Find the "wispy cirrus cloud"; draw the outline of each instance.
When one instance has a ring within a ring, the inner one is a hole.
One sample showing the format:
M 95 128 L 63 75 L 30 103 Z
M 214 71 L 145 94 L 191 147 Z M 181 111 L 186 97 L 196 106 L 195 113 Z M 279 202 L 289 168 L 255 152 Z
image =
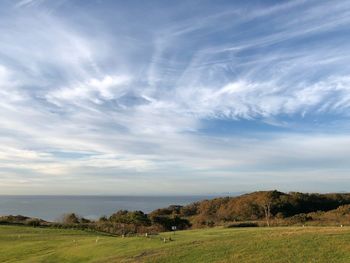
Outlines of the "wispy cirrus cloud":
M 48 1 L 19 1 L 15 3 L 4 2 L 0 5 L 8 10 L 0 19 L 0 145 L 0 177 L 5 183 L 4 190 L 31 193 L 71 192 L 86 193 L 86 189 L 101 192 L 104 188 L 109 193 L 130 193 L 135 185 L 144 192 L 156 191 L 165 193 L 172 190 L 174 185 L 188 184 L 182 192 L 218 192 L 261 188 L 277 188 L 300 187 L 292 177 L 299 178 L 302 173 L 308 182 L 320 180 L 321 190 L 325 179 L 334 180 L 334 189 L 343 187 L 346 173 L 349 169 L 347 162 L 349 139 L 348 135 L 350 69 L 348 32 L 350 5 L 342 1 L 294 1 L 271 5 L 257 2 L 247 4 L 231 3 L 216 4 L 204 2 L 196 14 L 197 6 L 190 3 L 181 3 L 175 7 L 159 5 L 152 9 L 143 3 L 89 2 L 61 2 L 57 6 Z M 83 180 L 87 182 L 82 189 L 78 182 Z M 68 181 L 72 187 L 64 190 Z M 156 189 L 158 184 L 162 184 L 162 190 Z

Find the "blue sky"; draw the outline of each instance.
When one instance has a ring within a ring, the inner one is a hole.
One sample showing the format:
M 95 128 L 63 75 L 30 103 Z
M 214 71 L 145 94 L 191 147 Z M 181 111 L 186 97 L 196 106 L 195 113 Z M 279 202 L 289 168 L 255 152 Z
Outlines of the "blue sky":
M 276 189 L 287 191 L 344 191 L 349 189 L 350 155 L 349 115 L 350 97 L 350 2 L 344 1 L 91 1 L 2 0 L 0 4 L 0 193 L 5 194 L 201 194 Z

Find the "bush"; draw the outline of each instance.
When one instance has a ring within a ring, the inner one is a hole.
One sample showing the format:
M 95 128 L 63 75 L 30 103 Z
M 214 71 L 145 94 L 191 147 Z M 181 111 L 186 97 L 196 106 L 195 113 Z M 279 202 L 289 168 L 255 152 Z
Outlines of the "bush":
M 41 225 L 41 220 L 39 219 L 33 218 L 29 218 L 31 219 L 27 219 L 25 222 L 26 225 L 36 227 Z
M 139 226 L 149 226 L 151 223 L 150 219 L 141 211 L 134 211 L 120 210 L 110 216 L 109 221 L 122 224 L 133 224 Z
M 171 217 L 165 216 L 153 216 L 151 219 L 153 224 L 162 226 L 165 230 L 172 230 L 172 226 L 176 226 L 177 228 L 177 229 L 181 230 L 189 228 L 191 225 L 189 221 L 187 219 L 181 218 L 178 216 Z
M 287 223 L 292 224 L 304 223 L 313 219 L 311 216 L 303 213 L 299 214 L 298 214 L 288 218 L 286 220 Z
M 243 227 L 256 227 L 260 226 L 256 223 L 252 222 L 237 222 L 239 223 L 234 223 L 227 226 L 227 228 Z

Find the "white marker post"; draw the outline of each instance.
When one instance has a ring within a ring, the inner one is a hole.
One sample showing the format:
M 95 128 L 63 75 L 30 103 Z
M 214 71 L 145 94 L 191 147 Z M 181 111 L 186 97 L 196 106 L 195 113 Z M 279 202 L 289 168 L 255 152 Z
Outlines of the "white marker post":
M 172 226 L 172 230 L 174 231 L 174 234 L 175 236 L 175 232 L 177 228 L 176 226 Z

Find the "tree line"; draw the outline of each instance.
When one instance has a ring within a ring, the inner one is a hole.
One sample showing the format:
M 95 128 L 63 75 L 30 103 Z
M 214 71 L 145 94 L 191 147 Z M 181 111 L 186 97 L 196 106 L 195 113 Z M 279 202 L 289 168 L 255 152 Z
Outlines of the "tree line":
M 120 210 L 109 216 L 103 216 L 97 220 L 89 220 L 72 213 L 64 215 L 59 222 L 51 222 L 20 216 L 14 216 L 0 217 L 0 224 L 10 223 L 63 228 L 77 228 L 104 232 L 117 235 L 129 235 L 137 233 L 155 233 L 172 230 L 173 225 L 178 229 L 210 227 L 221 225 L 232 226 L 276 225 L 313 224 L 350 224 L 350 194 L 345 193 L 323 194 L 313 194 L 294 192 L 286 193 L 275 191 L 260 191 L 233 197 L 223 197 L 200 201 L 185 206 L 173 205 L 166 208 L 157 209 L 147 214 L 141 211 L 134 211 Z

